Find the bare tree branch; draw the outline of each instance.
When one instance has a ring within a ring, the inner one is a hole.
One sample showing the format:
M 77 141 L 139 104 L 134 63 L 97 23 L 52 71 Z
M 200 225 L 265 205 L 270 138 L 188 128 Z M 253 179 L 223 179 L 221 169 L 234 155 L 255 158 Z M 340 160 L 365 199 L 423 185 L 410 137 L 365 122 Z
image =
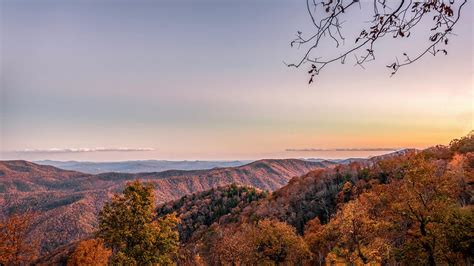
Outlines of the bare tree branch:
M 354 54 L 355 64 L 364 68 L 365 63 L 375 60 L 375 49 L 378 41 L 387 37 L 398 38 L 409 38 L 412 30 L 416 27 L 420 28 L 423 24 L 419 23 L 426 17 L 431 18 L 431 27 L 424 30 L 430 32 L 428 45 L 418 54 L 411 59 L 407 53 L 402 53 L 406 60 L 400 63 L 397 59 L 387 66 L 393 75 L 402 67 L 414 63 L 429 53 L 435 55 L 439 52 L 447 54 L 447 49 L 437 47 L 442 44 L 448 45 L 448 35 L 452 34 L 454 27 L 458 22 L 461 16 L 461 11 L 468 0 L 398 0 L 394 1 L 380 0 L 372 0 L 373 15 L 369 22 L 370 26 L 366 29 L 362 29 L 352 45 L 337 56 L 327 58 L 323 57 L 313 57 L 313 52 L 317 53 L 322 39 L 331 39 L 337 48 L 346 41 L 341 32 L 342 26 L 341 17 L 352 10 L 357 6 L 361 7 L 360 0 L 306 0 L 306 7 L 316 32 L 306 37 L 299 30 L 296 37 L 290 44 L 291 46 L 304 47 L 309 46 L 303 56 L 298 62 L 286 65 L 290 67 L 300 68 L 304 63 L 311 63 L 311 69 L 307 72 L 310 76 L 309 83 L 313 82 L 316 75 L 329 64 L 339 61 L 344 65 L 348 55 Z M 355 55 L 358 51 L 363 53 L 359 56 Z M 321 19 L 317 20 L 318 14 Z

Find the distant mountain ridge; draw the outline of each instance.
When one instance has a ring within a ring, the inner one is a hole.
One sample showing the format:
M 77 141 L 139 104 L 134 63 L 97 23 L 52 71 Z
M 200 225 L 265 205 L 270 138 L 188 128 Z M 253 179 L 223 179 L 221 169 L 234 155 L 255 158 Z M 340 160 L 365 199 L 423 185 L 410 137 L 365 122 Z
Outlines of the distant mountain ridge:
M 192 171 L 172 170 L 157 172 L 132 174 L 128 173 L 106 173 L 94 175 L 74 171 L 64 170 L 52 166 L 40 165 L 25 161 L 0 161 L 0 218 L 12 212 L 30 210 L 39 213 L 38 222 L 30 236 L 41 240 L 43 255 L 60 246 L 85 237 L 94 231 L 97 214 L 105 202 L 110 199 L 115 192 L 120 192 L 128 181 L 138 179 L 155 184 L 155 196 L 158 203 L 177 199 L 185 195 L 194 193 L 232 184 L 251 186 L 264 190 L 273 191 L 287 184 L 292 177 L 299 176 L 313 170 L 334 166 L 332 162 L 312 162 L 293 159 L 282 160 L 261 160 L 237 167 L 231 167 Z
M 130 161 L 108 162 L 98 162 L 76 161 L 64 161 L 42 160 L 33 162 L 42 165 L 51 165 L 63 169 L 77 171 L 90 174 L 96 174 L 110 172 L 132 173 L 155 172 L 160 172 L 170 170 L 198 170 L 218 168 L 229 167 L 235 167 L 244 165 L 253 161 L 249 160 L 216 161 L 203 161 L 199 160 L 191 161 L 186 160 L 182 161 L 156 160 L 142 160 Z
M 36 164 L 53 166 L 61 169 L 75 171 L 90 174 L 97 174 L 113 172 L 122 173 L 134 173 L 157 172 L 161 172 L 171 170 L 205 170 L 217 168 L 234 167 L 242 166 L 255 161 L 253 160 L 212 161 L 203 161 L 199 160 L 191 161 L 186 160 L 182 161 L 154 160 L 119 161 L 117 162 L 99 162 L 77 161 L 66 161 L 44 160 L 34 161 Z M 298 158 L 299 160 L 313 162 L 332 163 L 345 164 L 367 160 L 369 158 L 355 158 L 333 159 L 311 158 Z

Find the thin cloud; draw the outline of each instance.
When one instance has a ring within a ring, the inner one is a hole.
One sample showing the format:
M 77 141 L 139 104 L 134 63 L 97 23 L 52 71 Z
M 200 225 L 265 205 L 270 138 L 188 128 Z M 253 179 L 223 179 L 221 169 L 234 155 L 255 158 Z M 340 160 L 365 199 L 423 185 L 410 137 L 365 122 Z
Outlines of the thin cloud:
M 309 148 L 297 149 L 289 148 L 291 149 L 287 149 L 284 151 L 291 152 L 305 152 L 324 151 L 396 151 L 401 149 L 399 148 L 332 148 L 328 149 L 322 148 Z
M 23 153 L 82 153 L 103 152 L 137 152 L 150 151 L 154 151 L 154 149 L 152 148 L 52 148 L 48 149 L 27 149 L 14 151 L 14 152 Z

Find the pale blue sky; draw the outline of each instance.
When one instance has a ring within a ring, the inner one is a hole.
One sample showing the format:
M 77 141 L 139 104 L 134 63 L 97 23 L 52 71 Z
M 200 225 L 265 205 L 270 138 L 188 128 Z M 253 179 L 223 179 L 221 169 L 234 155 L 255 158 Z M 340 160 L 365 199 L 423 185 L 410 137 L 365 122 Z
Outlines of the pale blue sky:
M 330 65 L 314 85 L 308 86 L 305 69 L 289 69 L 282 63 L 296 61 L 303 50 L 290 49 L 289 42 L 298 30 L 311 30 L 304 1 L 289 0 L 233 1 L 186 0 L 178 1 L 26 1 L 0 0 L 1 58 L 1 133 L 0 140 L 2 157 L 109 160 L 124 159 L 255 159 L 265 157 L 291 157 L 295 155 L 284 153 L 287 148 L 386 147 L 423 147 L 448 141 L 467 133 L 473 127 L 472 37 L 472 3 L 468 4 L 457 31 L 458 37 L 452 37 L 447 56 L 430 57 L 415 65 L 407 67 L 391 78 L 384 66 L 404 49 L 413 49 L 413 42 L 381 43 L 377 61 L 364 70 L 350 65 Z M 15 155 L 5 152 L 31 149 L 98 148 L 150 148 L 154 151 L 46 154 L 38 153 Z M 356 29 L 364 12 L 354 14 L 347 30 Z M 329 43 L 322 51 L 331 51 Z M 415 45 L 423 39 L 415 37 Z

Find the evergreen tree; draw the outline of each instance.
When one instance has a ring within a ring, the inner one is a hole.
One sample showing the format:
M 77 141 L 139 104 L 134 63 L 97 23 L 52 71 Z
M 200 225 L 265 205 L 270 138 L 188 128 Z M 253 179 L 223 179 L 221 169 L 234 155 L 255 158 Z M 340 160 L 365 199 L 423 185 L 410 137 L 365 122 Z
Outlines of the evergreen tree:
M 179 241 L 179 235 L 175 228 L 179 221 L 175 214 L 171 214 L 155 220 L 155 211 L 153 188 L 151 184 L 142 184 L 138 180 L 128 184 L 122 195 L 115 195 L 111 202 L 106 204 L 99 215 L 99 226 L 98 237 L 104 239 L 106 245 L 112 249 L 112 263 L 117 264 L 136 265 L 171 264 L 176 256 L 178 251 Z

